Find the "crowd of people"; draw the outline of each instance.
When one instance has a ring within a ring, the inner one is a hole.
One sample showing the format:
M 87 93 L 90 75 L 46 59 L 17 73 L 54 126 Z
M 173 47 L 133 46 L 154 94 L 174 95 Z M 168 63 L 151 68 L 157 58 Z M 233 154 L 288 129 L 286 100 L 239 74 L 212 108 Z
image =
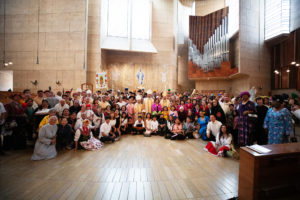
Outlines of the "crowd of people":
M 271 97 L 254 97 L 247 91 L 243 92 L 238 96 L 233 96 L 225 92 L 214 94 L 201 94 L 195 91 L 191 94 L 186 92 L 180 93 L 168 91 L 160 93 L 150 90 L 129 91 L 126 87 L 124 92 L 109 90 L 105 92 L 98 91 L 94 94 L 90 90 L 84 91 L 78 89 L 74 91 L 59 92 L 55 95 L 52 91 L 45 91 L 39 90 L 33 99 L 30 89 L 24 90 L 22 94 L 15 93 L 11 95 L 11 102 L 4 105 L 0 102 L 1 153 L 4 150 L 25 148 L 30 141 L 34 144 L 34 151 L 31 160 L 40 160 L 54 158 L 61 149 L 77 149 L 98 150 L 106 143 L 113 143 L 121 138 L 123 134 L 142 135 L 146 137 L 159 136 L 172 140 L 201 139 L 208 142 L 204 149 L 212 154 L 220 156 L 226 156 L 233 146 L 239 147 L 256 143 L 261 145 L 268 144 L 277 144 L 289 142 L 294 132 L 294 124 L 300 117 L 300 109 L 297 95 L 275 95 Z

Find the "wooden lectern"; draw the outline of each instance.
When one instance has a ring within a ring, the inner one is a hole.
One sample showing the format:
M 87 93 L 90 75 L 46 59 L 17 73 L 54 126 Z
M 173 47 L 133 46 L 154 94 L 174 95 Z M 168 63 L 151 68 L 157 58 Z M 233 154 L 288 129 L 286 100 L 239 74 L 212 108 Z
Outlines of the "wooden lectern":
M 300 185 L 300 143 L 289 143 L 287 144 L 264 145 L 262 146 L 271 150 L 269 153 L 259 153 L 247 147 L 240 148 L 239 184 L 239 188 L 238 192 L 239 200 L 266 199 L 300 199 L 300 191 L 299 193 Z

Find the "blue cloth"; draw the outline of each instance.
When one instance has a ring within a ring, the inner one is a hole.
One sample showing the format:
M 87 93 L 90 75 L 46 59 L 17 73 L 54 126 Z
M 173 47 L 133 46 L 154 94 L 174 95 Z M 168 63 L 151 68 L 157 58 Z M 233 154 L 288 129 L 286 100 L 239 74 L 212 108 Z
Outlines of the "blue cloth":
M 206 135 L 206 131 L 207 125 L 210 120 L 208 116 L 205 116 L 204 120 L 201 120 L 201 117 L 199 117 L 198 122 L 200 125 L 201 126 L 199 131 L 199 135 L 201 136 L 203 140 L 207 140 L 208 139 Z
M 268 143 L 271 144 L 281 144 L 287 142 L 288 136 L 293 133 L 293 126 L 291 113 L 285 108 L 277 112 L 274 108 L 270 108 L 267 113 L 264 121 L 264 125 L 263 125 L 266 130 L 267 127 L 268 131 Z

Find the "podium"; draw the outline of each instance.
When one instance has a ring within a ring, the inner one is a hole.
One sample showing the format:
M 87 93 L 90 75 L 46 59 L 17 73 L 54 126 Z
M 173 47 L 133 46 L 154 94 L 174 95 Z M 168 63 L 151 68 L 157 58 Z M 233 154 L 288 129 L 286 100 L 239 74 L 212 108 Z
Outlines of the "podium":
M 240 148 L 239 184 L 238 196 L 240 200 L 265 199 L 300 199 L 300 143 L 290 143 L 284 144 L 264 145 L 262 146 L 272 151 L 268 153 L 260 153 L 247 147 Z

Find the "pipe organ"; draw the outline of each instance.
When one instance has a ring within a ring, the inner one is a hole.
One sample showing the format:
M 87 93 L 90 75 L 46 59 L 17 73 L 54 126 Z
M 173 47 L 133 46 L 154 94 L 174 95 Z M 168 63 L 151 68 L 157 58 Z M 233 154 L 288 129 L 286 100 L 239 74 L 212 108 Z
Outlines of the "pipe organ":
M 222 62 L 229 60 L 229 49 L 228 26 L 228 14 L 229 8 L 227 7 L 204 16 L 189 16 L 189 51 L 189 60 L 199 67 L 205 72 L 213 71 L 215 68 L 219 68 Z

